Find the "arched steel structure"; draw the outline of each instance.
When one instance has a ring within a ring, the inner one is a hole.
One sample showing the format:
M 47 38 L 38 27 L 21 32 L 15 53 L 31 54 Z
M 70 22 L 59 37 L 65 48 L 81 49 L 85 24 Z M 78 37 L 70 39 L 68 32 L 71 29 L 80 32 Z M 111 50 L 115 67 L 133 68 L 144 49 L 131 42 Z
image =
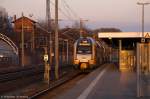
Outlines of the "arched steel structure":
M 18 48 L 12 40 L 3 34 L 0 33 L 0 39 L 4 40 L 6 43 L 10 45 L 16 55 L 18 55 Z

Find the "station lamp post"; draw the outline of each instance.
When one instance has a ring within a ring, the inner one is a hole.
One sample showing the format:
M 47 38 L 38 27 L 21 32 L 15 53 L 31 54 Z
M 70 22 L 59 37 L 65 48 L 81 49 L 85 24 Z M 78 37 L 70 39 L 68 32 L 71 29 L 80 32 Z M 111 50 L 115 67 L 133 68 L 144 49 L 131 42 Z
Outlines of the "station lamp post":
M 142 5 L 142 37 L 141 42 L 145 43 L 143 42 L 145 42 L 144 35 L 144 9 L 145 5 L 146 5 L 150 4 L 150 3 L 141 3 L 139 2 L 136 4 L 141 5 Z
M 140 64 L 138 64 L 137 69 L 137 97 L 141 97 L 142 95 L 142 93 L 141 90 L 142 92 L 141 87 L 141 69 Z M 141 42 L 144 43 L 145 42 L 144 35 L 144 9 L 145 5 L 146 5 L 150 4 L 150 3 L 142 3 L 138 2 L 137 4 L 142 6 L 142 37 Z

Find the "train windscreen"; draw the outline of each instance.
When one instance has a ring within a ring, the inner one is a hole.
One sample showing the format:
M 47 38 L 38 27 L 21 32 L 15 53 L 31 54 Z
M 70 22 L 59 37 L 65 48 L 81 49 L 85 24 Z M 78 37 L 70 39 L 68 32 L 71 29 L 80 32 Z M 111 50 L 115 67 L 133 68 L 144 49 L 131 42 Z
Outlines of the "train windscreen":
M 77 50 L 77 54 L 91 54 L 92 52 L 92 46 L 90 41 L 86 40 L 82 40 L 78 43 Z

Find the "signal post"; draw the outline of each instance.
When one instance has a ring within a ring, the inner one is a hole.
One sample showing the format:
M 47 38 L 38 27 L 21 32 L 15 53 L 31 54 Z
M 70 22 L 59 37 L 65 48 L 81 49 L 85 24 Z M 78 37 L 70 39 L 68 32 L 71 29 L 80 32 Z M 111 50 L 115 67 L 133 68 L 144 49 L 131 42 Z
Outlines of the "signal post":
M 44 82 L 48 84 L 49 84 L 50 78 L 50 65 L 48 63 L 48 58 L 47 47 L 44 47 L 45 54 L 44 55 L 44 62 L 45 66 L 44 75 Z

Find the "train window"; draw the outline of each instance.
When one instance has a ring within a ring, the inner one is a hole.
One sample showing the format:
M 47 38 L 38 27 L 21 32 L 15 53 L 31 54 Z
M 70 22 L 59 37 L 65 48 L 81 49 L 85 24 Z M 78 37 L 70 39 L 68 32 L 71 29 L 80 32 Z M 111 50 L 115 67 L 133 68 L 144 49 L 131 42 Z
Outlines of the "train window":
M 78 46 L 77 49 L 77 53 L 80 54 L 91 54 L 92 51 L 90 50 L 92 49 L 91 46 Z

